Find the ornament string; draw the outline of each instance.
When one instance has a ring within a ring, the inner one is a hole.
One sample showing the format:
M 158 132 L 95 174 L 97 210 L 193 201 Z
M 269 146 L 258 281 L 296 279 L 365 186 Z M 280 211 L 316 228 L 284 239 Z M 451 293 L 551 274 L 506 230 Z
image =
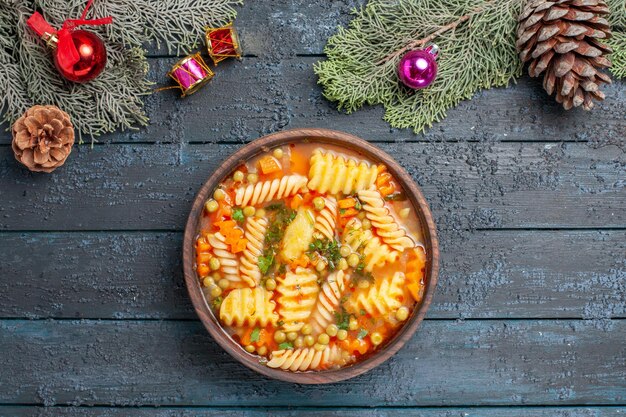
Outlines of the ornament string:
M 89 0 L 81 15 L 80 19 L 66 19 L 63 23 L 61 29 L 56 30 L 46 22 L 42 15 L 38 12 L 33 13 L 27 21 L 27 24 L 41 36 L 45 36 L 49 38 L 56 35 L 57 39 L 57 57 L 59 66 L 69 72 L 80 59 L 80 56 L 71 36 L 72 31 L 79 26 L 85 25 L 94 26 L 99 26 L 113 23 L 113 19 L 111 16 L 95 19 L 86 19 L 86 16 L 94 0 Z

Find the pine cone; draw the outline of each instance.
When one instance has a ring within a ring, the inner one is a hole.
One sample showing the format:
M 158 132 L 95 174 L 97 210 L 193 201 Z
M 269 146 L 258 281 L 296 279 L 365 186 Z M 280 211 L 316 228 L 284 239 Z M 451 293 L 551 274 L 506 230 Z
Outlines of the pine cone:
M 16 159 L 32 171 L 41 171 L 49 173 L 63 164 L 71 152 L 74 141 L 74 129 L 68 114 L 54 106 L 37 106 L 30 107 L 12 126 L 13 139 L 12 146 Z
M 590 110 L 593 106 L 592 98 L 601 101 L 606 97 L 598 88 L 602 83 L 611 84 L 611 78 L 601 70 L 612 65 L 607 57 L 612 50 L 599 40 L 611 37 L 609 22 L 602 16 L 609 13 L 609 9 L 604 0 L 529 0 L 525 5 L 519 18 L 516 46 L 523 64 L 530 61 L 528 73 L 532 77 L 537 77 L 544 73 L 543 85 L 548 94 L 556 93 L 556 101 L 563 104 L 564 109 L 581 106 L 586 110 Z

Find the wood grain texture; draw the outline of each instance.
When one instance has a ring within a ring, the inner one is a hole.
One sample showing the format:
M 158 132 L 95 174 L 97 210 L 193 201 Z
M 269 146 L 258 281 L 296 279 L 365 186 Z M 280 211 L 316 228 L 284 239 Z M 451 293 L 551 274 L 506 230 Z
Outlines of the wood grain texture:
M 626 272 L 623 255 L 626 251 L 626 231 L 474 231 L 442 247 L 441 277 L 436 296 L 426 318 L 585 318 L 600 326 L 609 325 L 609 318 L 626 317 Z M 181 256 L 182 234 L 161 232 L 79 232 L 75 233 L 0 233 L 0 301 L 0 318 L 76 318 L 131 319 L 135 318 L 196 319 L 183 283 Z
M 626 412 L 626 408 L 620 407 L 520 407 L 474 408 L 476 407 L 439 409 L 433 408 L 382 408 L 378 409 L 356 408 L 331 409 L 327 408 L 298 408 L 294 409 L 266 408 L 248 409 L 204 408 L 200 407 L 188 408 L 181 407 L 173 408 L 125 408 L 89 407 L 52 407 L 48 408 L 29 406 L 0 406 L 0 417 L 183 417 L 257 417 L 270 415 L 276 417 L 436 417 L 592 417 L 622 417 Z
M 483 91 L 451 110 L 443 123 L 438 123 L 424 135 L 416 135 L 407 129 L 402 130 L 392 129 L 382 119 L 382 107 L 368 107 L 349 115 L 338 112 L 333 104 L 323 98 L 312 67 L 321 57 L 293 57 L 275 62 L 259 58 L 245 58 L 243 62 L 231 61 L 220 63 L 215 77 L 210 84 L 191 96 L 181 99 L 175 90 L 156 93 L 146 98 L 146 106 L 151 125 L 138 131 L 117 132 L 100 138 L 101 142 L 191 143 L 204 142 L 247 142 L 266 134 L 288 128 L 321 127 L 346 131 L 369 140 L 390 142 L 423 141 L 586 141 L 596 143 L 622 143 L 626 134 L 626 85 L 622 80 L 602 88 L 607 96 L 605 101 L 597 105 L 593 112 L 566 111 L 543 91 L 540 81 L 523 78 L 509 88 Z M 170 84 L 165 74 L 177 58 L 151 59 L 151 78 L 164 86 Z M 0 143 L 10 144 L 10 132 L 0 131 Z
M 626 399 L 626 347 L 623 343 L 626 320 L 617 320 L 610 328 L 600 329 L 576 320 L 472 321 L 425 321 L 419 332 L 389 361 L 368 373 L 348 381 L 331 385 L 301 386 L 265 378 L 237 363 L 213 341 L 199 322 L 119 321 L 4 321 L 0 322 L 0 351 L 12 353 L 0 356 L 0 402 L 24 404 L 118 405 L 133 406 L 145 405 L 276 406 L 438 406 L 519 405 L 621 405 Z
M 626 223 L 626 192 L 623 175 L 626 164 L 626 154 L 616 146 L 591 147 L 587 144 L 443 143 L 380 144 L 379 146 L 395 158 L 422 188 L 430 205 L 443 240 L 453 238 L 467 230 L 478 228 L 503 228 L 624 227 Z M 237 149 L 237 145 L 200 145 L 136 145 L 81 147 L 71 155 L 71 160 L 51 176 L 33 174 L 15 164 L 11 148 L 0 147 L 0 176 L 5 179 L 1 185 L 0 230 L 181 230 L 194 197 L 200 186 L 225 158 Z

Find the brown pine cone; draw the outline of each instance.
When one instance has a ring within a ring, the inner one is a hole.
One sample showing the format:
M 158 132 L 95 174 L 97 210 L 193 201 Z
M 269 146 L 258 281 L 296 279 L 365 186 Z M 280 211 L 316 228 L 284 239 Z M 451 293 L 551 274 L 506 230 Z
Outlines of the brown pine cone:
M 12 126 L 13 139 L 12 146 L 16 159 L 32 171 L 51 172 L 58 167 L 64 164 L 72 149 L 74 142 L 74 130 L 69 115 L 55 106 L 41 106 L 37 105 L 28 109 Z
M 607 56 L 613 51 L 600 40 L 611 37 L 609 22 L 602 16 L 609 13 L 609 9 L 604 0 L 528 0 L 523 9 L 519 19 L 516 45 L 523 63 L 530 62 L 528 73 L 532 77 L 537 77 L 544 73 L 543 85 L 548 94 L 555 94 L 556 101 L 563 104 L 564 109 L 581 106 L 587 111 L 593 107 L 593 99 L 601 101 L 606 97 L 598 88 L 602 83 L 611 84 L 611 78 L 601 70 L 612 66 Z

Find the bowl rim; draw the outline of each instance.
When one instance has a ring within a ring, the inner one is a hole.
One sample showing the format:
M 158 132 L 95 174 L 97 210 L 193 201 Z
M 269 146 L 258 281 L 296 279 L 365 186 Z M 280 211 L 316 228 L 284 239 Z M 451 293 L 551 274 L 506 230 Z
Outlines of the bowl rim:
M 318 128 L 286 130 L 266 135 L 247 144 L 239 149 L 223 162 L 219 166 L 202 185 L 193 202 L 186 224 L 183 241 L 183 266 L 185 283 L 194 308 L 204 326 L 219 345 L 238 361 L 247 367 L 267 377 L 284 381 L 303 384 L 321 384 L 339 382 L 362 374 L 378 366 L 389 359 L 403 347 L 420 326 L 431 303 L 437 285 L 439 264 L 439 248 L 436 229 L 429 206 L 420 189 L 405 169 L 383 150 L 365 140 L 344 132 Z M 416 209 L 422 229 L 426 258 L 425 278 L 427 283 L 421 305 L 414 311 L 407 322 L 383 348 L 364 359 L 354 364 L 334 370 L 303 372 L 294 372 L 270 368 L 258 361 L 257 357 L 247 352 L 225 332 L 209 307 L 194 269 L 195 255 L 194 243 L 197 235 L 197 230 L 204 203 L 213 189 L 238 166 L 258 154 L 281 145 L 300 142 L 325 143 L 341 147 L 362 154 L 373 162 L 383 162 L 397 181 L 401 184 L 412 204 Z

